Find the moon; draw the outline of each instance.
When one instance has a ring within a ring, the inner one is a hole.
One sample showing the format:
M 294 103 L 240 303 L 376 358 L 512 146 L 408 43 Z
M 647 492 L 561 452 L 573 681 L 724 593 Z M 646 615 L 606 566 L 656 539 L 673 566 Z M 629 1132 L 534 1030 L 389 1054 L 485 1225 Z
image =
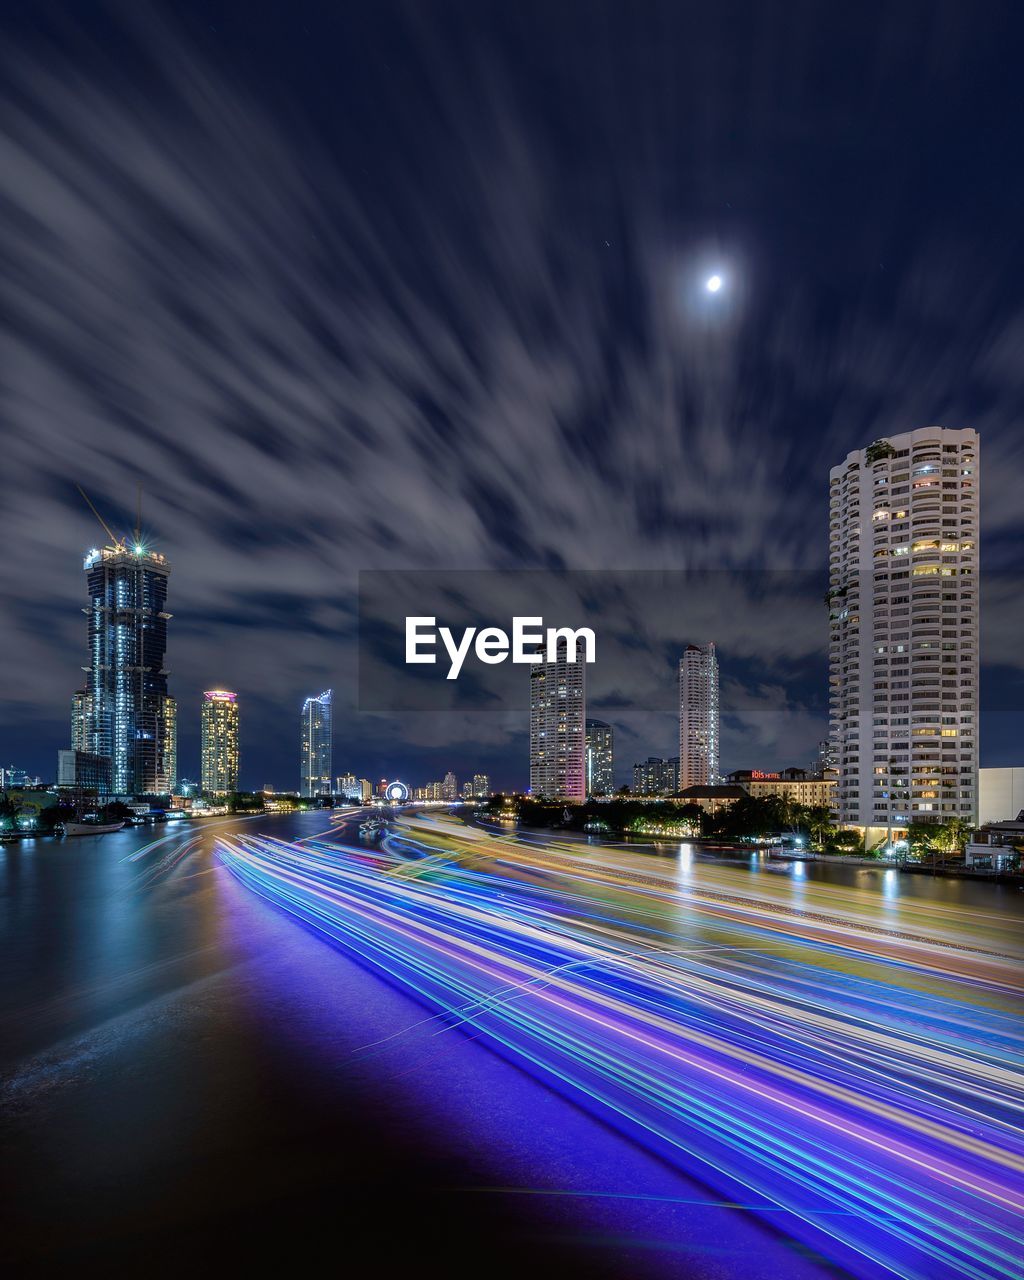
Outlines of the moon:
M 711 293 L 717 293 L 722 287 L 723 281 L 721 276 L 717 274 L 713 274 L 705 281 L 705 289 Z

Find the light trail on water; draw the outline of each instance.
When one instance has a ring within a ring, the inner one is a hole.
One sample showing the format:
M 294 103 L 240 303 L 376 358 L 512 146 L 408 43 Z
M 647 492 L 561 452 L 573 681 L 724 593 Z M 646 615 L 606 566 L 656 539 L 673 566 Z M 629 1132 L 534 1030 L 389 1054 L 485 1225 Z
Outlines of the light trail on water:
M 440 822 L 418 822 L 388 836 L 381 849 L 353 848 L 323 837 L 296 843 L 238 833 L 217 841 L 224 863 L 239 880 L 429 1007 L 439 1036 L 462 1030 L 484 1041 L 734 1203 L 747 1205 L 856 1275 L 932 1280 L 936 1277 L 1020 1278 L 1024 1243 L 1024 1037 L 1021 1033 L 1020 958 L 986 946 L 971 923 L 959 933 L 951 914 L 934 930 L 879 927 L 859 908 L 846 921 L 833 903 L 799 908 L 755 881 L 743 895 L 672 880 L 662 864 L 647 875 L 612 852 L 590 863 L 578 847 L 497 840 Z

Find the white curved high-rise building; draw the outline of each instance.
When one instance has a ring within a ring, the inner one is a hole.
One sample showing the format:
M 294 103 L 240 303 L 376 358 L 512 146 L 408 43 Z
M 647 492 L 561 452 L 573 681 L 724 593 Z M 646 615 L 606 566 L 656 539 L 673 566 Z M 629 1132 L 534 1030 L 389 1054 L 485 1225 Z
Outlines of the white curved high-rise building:
M 719 673 L 715 644 L 710 642 L 704 645 L 687 645 L 679 664 L 679 762 L 678 789 L 694 786 L 714 786 L 719 782 Z
M 869 842 L 903 829 L 911 822 L 940 822 L 956 817 L 973 822 L 977 809 L 979 632 L 979 450 L 975 430 L 929 427 L 893 436 L 851 453 L 830 472 L 829 680 L 831 745 L 837 771 L 836 814 L 842 824 L 869 828 Z

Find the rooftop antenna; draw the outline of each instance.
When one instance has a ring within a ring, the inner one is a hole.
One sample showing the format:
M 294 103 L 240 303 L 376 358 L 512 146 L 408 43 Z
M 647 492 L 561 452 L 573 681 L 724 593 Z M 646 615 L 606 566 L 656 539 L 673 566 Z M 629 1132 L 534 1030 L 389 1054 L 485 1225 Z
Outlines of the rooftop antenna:
M 142 487 L 140 483 L 137 487 L 137 516 L 135 528 L 135 544 L 137 547 L 141 545 L 142 497 Z
M 109 538 L 112 547 L 116 549 L 122 545 L 124 540 L 120 539 L 115 536 L 81 486 L 76 484 L 76 488 Z

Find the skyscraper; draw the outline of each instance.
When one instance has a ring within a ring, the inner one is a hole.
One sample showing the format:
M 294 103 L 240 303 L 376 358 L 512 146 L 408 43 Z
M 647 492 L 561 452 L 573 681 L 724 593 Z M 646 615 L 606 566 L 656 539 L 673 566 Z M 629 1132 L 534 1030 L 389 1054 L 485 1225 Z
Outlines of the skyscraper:
M 488 798 L 490 794 L 490 780 L 488 775 L 483 773 L 475 773 L 473 779 L 472 787 L 473 797 L 481 799 Z
M 611 795 L 614 789 L 613 728 L 601 720 L 586 718 L 585 726 L 586 795 Z
M 236 693 L 224 690 L 210 690 L 203 693 L 201 729 L 201 788 L 204 793 L 222 796 L 238 791 L 239 767 L 239 709 Z
M 167 695 L 163 700 L 163 742 L 162 746 L 166 780 L 166 790 L 169 794 L 177 788 L 177 746 L 178 732 L 176 699 Z
M 442 784 L 442 798 L 446 801 L 456 801 L 459 797 L 459 786 L 457 777 L 452 771 L 448 771 L 446 774 Z
M 834 779 L 836 775 L 835 760 L 831 739 L 824 739 L 819 742 L 817 758 L 814 764 L 813 774 L 817 778 L 830 778 Z
M 87 689 L 79 689 L 72 695 L 71 706 L 71 751 L 87 751 L 90 738 L 92 715 L 92 699 Z
M 978 541 L 979 449 L 975 430 L 931 427 L 912 430 L 852 452 L 830 472 L 830 585 L 828 595 L 830 634 L 830 731 L 838 778 L 836 812 L 841 823 L 868 828 L 869 842 L 916 821 L 973 820 L 977 809 L 978 725 Z
M 711 642 L 704 645 L 687 645 L 679 664 L 679 788 L 717 785 L 719 778 L 719 674 L 715 644 Z
M 83 712 L 86 716 L 83 748 L 93 754 L 111 757 L 111 787 L 118 795 L 168 792 L 172 765 L 166 757 L 167 672 L 164 667 L 167 622 L 171 615 L 165 611 L 169 566 L 164 556 L 147 548 L 138 537 L 131 544 L 124 540 L 88 553 L 84 563 L 90 600 L 87 610 L 90 663 Z
M 307 697 L 304 702 L 301 715 L 301 775 L 300 794 L 306 797 L 326 796 L 331 794 L 332 764 L 332 691 L 328 689 L 316 697 Z
M 555 662 L 539 660 L 531 667 L 530 739 L 530 788 L 532 795 L 539 798 L 584 801 L 586 792 L 585 728 L 585 663 L 567 661 L 567 643 L 559 641 L 558 656 Z

